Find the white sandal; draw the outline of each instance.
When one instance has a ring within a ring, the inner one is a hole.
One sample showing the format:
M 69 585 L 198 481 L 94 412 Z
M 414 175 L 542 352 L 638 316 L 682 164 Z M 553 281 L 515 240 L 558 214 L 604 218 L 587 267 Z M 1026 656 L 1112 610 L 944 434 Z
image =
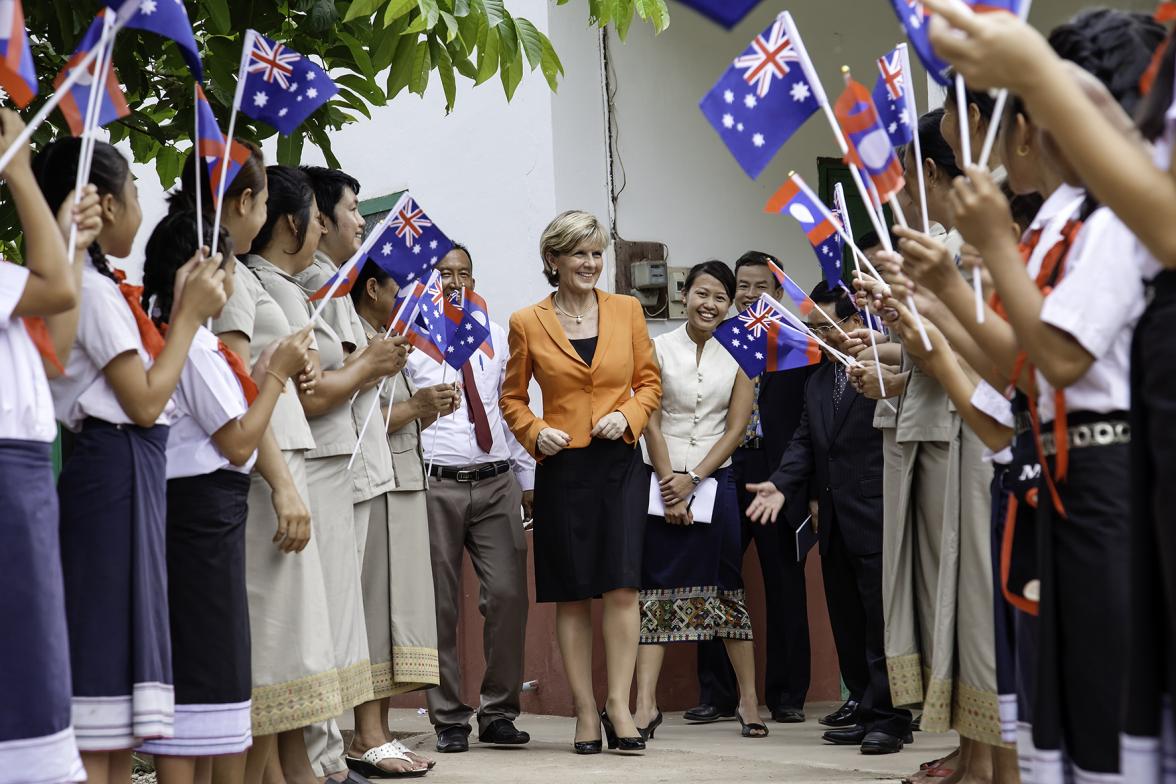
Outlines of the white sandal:
M 428 769 L 415 769 L 416 764 L 408 755 L 408 749 L 398 742 L 394 741 L 368 750 L 360 757 L 355 757 L 350 754 L 346 754 L 346 763 L 350 769 L 368 778 L 394 778 L 421 777 L 427 773 Z M 395 759 L 405 762 L 414 767 L 407 771 L 391 771 L 379 766 L 382 761 Z
M 388 744 L 392 746 L 398 751 L 409 756 L 412 761 L 417 764 L 426 764 L 428 770 L 432 770 L 436 766 L 436 761 L 415 753 L 406 746 L 398 739 L 395 739 Z M 414 757 L 418 759 L 415 760 L 411 759 Z

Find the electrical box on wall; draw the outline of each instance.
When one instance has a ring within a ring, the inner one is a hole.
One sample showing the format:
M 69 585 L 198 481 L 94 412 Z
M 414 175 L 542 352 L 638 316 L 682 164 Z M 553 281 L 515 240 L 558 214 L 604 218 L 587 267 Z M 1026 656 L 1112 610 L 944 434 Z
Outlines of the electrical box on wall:
M 647 319 L 667 319 L 672 291 L 668 288 L 667 249 L 663 242 L 633 241 L 615 238 L 614 249 L 616 259 L 615 292 L 634 296 L 640 302 Z
M 669 285 L 669 301 L 667 318 L 672 319 L 686 319 L 684 294 L 685 284 L 689 269 L 684 267 L 668 267 Z

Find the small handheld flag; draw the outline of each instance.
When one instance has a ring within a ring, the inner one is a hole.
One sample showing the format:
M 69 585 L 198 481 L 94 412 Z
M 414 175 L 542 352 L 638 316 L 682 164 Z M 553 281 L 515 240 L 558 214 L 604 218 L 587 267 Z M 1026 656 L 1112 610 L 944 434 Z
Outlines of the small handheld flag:
M 896 156 L 888 134 L 882 125 L 870 95 L 864 86 L 851 78 L 847 78 L 845 90 L 834 105 L 835 114 L 848 143 L 847 162 L 854 164 L 865 171 L 872 181 L 880 202 L 885 202 L 900 191 L 904 183 L 902 167 Z
M 90 100 L 91 89 L 95 88 L 96 73 L 95 68 L 96 60 L 90 59 L 84 68 L 85 74 L 62 96 L 60 108 L 73 136 L 81 136 L 85 128 L 85 112 Z M 104 126 L 130 113 L 116 73 L 112 65 L 106 68 L 107 79 L 99 89 L 99 100 L 95 126 Z M 105 11 L 99 13 L 86 32 L 74 53 L 54 81 L 54 87 L 60 87 L 102 41 L 105 24 Z
M 415 319 L 408 322 L 404 333 L 410 344 L 432 358 L 439 363 L 445 363 L 445 356 L 448 345 L 448 334 L 445 315 L 445 297 L 439 274 L 435 270 L 423 285 L 418 282 L 414 288 L 414 295 L 420 299 Z
M 876 60 L 880 73 L 872 93 L 872 98 L 880 119 L 894 147 L 902 146 L 912 142 L 914 125 L 918 118 L 911 118 L 907 99 L 908 79 L 904 67 L 902 52 L 897 48 Z
M 819 344 L 808 335 L 784 323 L 782 314 L 767 301 L 759 299 L 741 313 L 723 322 L 715 332 L 716 339 L 731 355 L 750 378 L 755 378 L 763 373 L 796 368 L 816 364 L 822 358 Z
M 760 0 L 679 0 L 682 4 L 687 6 L 729 29 L 733 28 L 749 14 L 752 9 L 759 4 Z
M 309 296 L 309 301 L 316 301 L 326 298 L 329 294 L 332 299 L 348 295 L 356 282 L 363 265 L 362 262 L 353 264 L 347 263 L 337 269 L 318 290 Z
M 493 358 L 495 354 L 489 332 L 489 320 L 487 304 L 483 298 L 471 289 L 465 288 L 462 294 L 465 310 L 480 324 L 487 328 L 487 335 L 480 347 L 481 351 L 489 358 Z
M 468 296 L 472 291 L 463 288 L 444 303 L 444 311 L 447 330 L 447 345 L 445 349 L 445 362 L 459 371 L 488 339 L 490 335 L 488 324 L 479 320 L 477 311 L 471 308 Z
M 215 206 L 220 196 L 226 191 L 241 168 L 249 159 L 251 153 L 249 149 L 235 141 L 230 142 L 220 131 L 218 124 L 202 88 L 197 84 L 195 88 L 198 136 L 197 141 L 198 154 L 205 160 L 210 189 Z M 226 169 L 222 160 L 226 150 L 227 143 L 229 151 L 229 161 Z M 221 175 L 223 170 L 224 174 L 223 182 Z
M 1021 0 L 964 0 L 965 3 L 971 7 L 974 12 L 979 13 L 1004 12 L 1019 15 L 1021 12 Z
M 842 241 L 836 225 L 825 210 L 813 203 L 812 194 L 802 190 L 795 181 L 790 179 L 774 194 L 765 207 L 766 212 L 787 213 L 801 225 L 816 255 L 826 281 L 833 285 L 841 281 L 841 273 L 843 249 Z
M 792 280 L 777 264 L 769 260 L 768 266 L 786 295 L 792 300 L 802 315 L 806 317 L 817 307 L 806 291 Z
M 743 51 L 700 102 L 700 108 L 746 173 L 753 178 L 759 175 L 786 141 L 820 108 L 818 96 L 823 94 L 818 86 L 814 86 L 801 62 L 800 44 L 788 31 L 785 11 Z
M 891 0 L 891 4 L 910 41 L 928 73 L 935 81 L 944 86 L 948 86 L 950 66 L 935 54 L 929 38 L 929 20 L 930 16 L 921 0 Z
M 37 79 L 30 49 L 21 0 L 0 0 L 0 84 L 19 109 L 26 107 L 38 91 Z
M 338 88 L 324 69 L 289 47 L 252 30 L 247 30 L 245 37 L 238 87 L 234 107 L 254 119 L 265 122 L 287 136 L 311 114 L 338 93 Z
M 453 243 L 429 217 L 409 193 L 405 191 L 389 214 L 379 233 L 371 243 L 368 257 L 392 277 L 402 288 L 426 277 L 429 270 L 446 254 L 452 249 Z
M 198 83 L 203 81 L 203 70 L 198 48 L 194 38 L 191 24 L 182 0 L 104 0 L 105 4 L 120 16 L 130 15 L 125 27 L 148 31 L 169 39 L 176 43 L 192 74 Z

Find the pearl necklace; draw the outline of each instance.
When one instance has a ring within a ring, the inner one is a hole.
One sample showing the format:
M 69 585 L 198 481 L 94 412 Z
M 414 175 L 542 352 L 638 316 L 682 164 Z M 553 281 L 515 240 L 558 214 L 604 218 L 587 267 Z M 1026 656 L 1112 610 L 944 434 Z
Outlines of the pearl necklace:
M 555 309 L 561 314 L 569 318 L 574 319 L 577 325 L 582 324 L 584 316 L 588 313 L 577 314 L 573 314 L 566 311 L 558 305 L 555 295 L 552 298 Z

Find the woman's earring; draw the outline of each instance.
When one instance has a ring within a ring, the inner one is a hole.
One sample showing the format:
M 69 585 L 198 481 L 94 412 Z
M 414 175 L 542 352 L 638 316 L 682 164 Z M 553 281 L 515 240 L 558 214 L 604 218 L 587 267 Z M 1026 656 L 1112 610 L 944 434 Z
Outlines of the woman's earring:
M 1017 148 L 1016 152 L 1019 157 L 1025 157 L 1029 154 L 1030 150 L 1030 146 L 1022 144 Z

